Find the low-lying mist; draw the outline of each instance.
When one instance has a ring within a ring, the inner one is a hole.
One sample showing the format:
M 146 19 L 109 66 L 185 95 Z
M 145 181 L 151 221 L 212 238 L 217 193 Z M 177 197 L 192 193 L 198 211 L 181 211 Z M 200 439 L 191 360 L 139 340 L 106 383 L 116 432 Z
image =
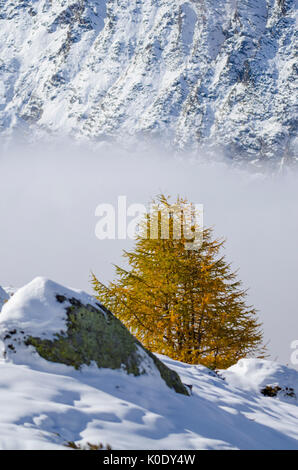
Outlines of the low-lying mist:
M 174 196 L 181 195 L 196 203 L 204 203 L 204 217 L 205 225 L 214 227 L 215 236 L 226 238 L 226 256 L 235 269 L 239 269 L 239 277 L 249 291 L 249 302 L 259 310 L 259 315 L 264 324 L 265 341 L 270 341 L 268 348 L 272 358 L 284 363 L 290 363 L 292 341 L 298 339 L 298 317 L 297 313 L 298 297 L 297 280 L 298 258 L 297 242 L 298 224 L 297 216 L 298 182 L 297 173 L 288 172 L 276 175 L 262 175 L 234 168 L 219 162 L 213 164 L 196 160 L 185 155 L 175 156 L 158 151 L 129 153 L 105 147 L 94 151 L 81 146 L 44 144 L 39 146 L 9 148 L 2 152 L 0 158 L 0 286 L 21 286 L 40 274 L 66 285 L 91 291 L 89 280 L 91 270 L 103 281 L 112 280 L 114 273 L 112 263 L 123 264 L 120 252 L 133 246 L 133 240 L 98 240 L 95 235 L 96 218 L 95 209 L 100 203 L 109 203 L 117 206 L 117 198 L 122 195 L 127 196 L 127 204 L 138 203 L 146 205 L 152 197 L 162 192 Z

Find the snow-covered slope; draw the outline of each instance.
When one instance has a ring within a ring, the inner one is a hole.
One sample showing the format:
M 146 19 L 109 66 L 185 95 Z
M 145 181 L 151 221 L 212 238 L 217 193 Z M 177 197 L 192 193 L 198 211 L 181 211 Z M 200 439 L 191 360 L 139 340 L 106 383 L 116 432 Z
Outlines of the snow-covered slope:
M 26 351 L 24 341 L 14 341 L 14 349 L 7 353 L 9 343 L 15 335 L 20 339 L 29 334 L 42 335 L 48 339 L 52 338 L 56 329 L 65 329 L 65 315 L 63 296 L 93 304 L 94 299 L 84 293 L 64 288 L 53 282 L 38 278 L 17 292 L 5 305 L 0 315 L 0 449 L 63 449 L 68 440 L 83 445 L 87 443 L 109 445 L 116 449 L 298 449 L 298 372 L 273 362 L 261 360 L 242 360 L 236 365 L 225 371 L 214 372 L 200 365 L 195 366 L 181 363 L 160 355 L 157 356 L 167 366 L 178 373 L 185 384 L 192 386 L 192 395 L 188 396 L 176 392 L 167 386 L 158 373 L 149 368 L 144 375 L 136 376 L 125 371 L 97 367 L 94 363 L 77 370 L 70 366 L 44 359 L 30 345 Z M 292 390 L 290 396 L 279 393 L 273 398 L 264 395 L 260 392 L 268 385 Z M 58 289 L 59 305 L 54 299 Z
M 6 135 L 17 129 L 32 137 L 45 131 L 91 138 L 97 141 L 115 139 L 127 142 L 136 137 L 149 137 L 162 136 L 167 142 L 179 148 L 222 147 L 228 155 L 248 159 L 276 157 L 280 159 L 293 159 L 295 152 L 295 98 L 296 86 L 295 37 L 296 13 L 295 0 L 89 0 L 42 0 L 10 1 L 0 0 L 0 129 Z
M 257 391 L 246 390 L 231 385 L 205 368 L 178 363 L 160 356 L 168 366 L 177 371 L 185 382 L 193 385 L 193 394 L 189 397 L 177 394 L 160 381 L 148 376 L 136 377 L 117 371 L 86 368 L 80 372 L 59 364 L 49 364 L 45 367 L 20 365 L 0 359 L 0 449 L 62 449 L 67 440 L 83 444 L 87 442 L 109 444 L 116 449 L 298 449 L 298 402 L 286 403 L 276 398 L 265 397 Z M 296 391 L 298 382 L 296 371 Z

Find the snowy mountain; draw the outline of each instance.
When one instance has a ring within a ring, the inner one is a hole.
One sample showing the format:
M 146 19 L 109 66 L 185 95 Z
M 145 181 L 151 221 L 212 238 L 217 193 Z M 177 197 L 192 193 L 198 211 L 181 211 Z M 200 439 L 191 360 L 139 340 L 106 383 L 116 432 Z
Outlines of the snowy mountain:
M 5 304 L 0 315 L 0 449 L 63 449 L 69 440 L 83 447 L 88 443 L 109 445 L 114 449 L 298 449 L 298 372 L 271 361 L 251 359 L 243 359 L 227 370 L 214 372 L 200 365 L 188 365 L 157 354 L 156 360 L 163 363 L 164 370 L 173 371 L 192 390 L 190 395 L 177 392 L 167 384 L 152 358 L 142 352 L 142 363 L 145 367 L 141 374 L 129 373 L 127 368 L 98 367 L 95 361 L 77 368 L 67 363 L 67 350 L 56 347 L 63 338 L 73 341 L 77 338 L 79 347 L 85 342 L 83 332 L 77 328 L 71 331 L 69 323 L 75 319 L 89 329 L 87 313 L 93 315 L 92 322 L 96 330 L 96 318 L 112 327 L 113 321 L 108 312 L 91 297 L 84 293 L 66 288 L 44 278 L 37 278 L 17 291 Z M 118 346 L 110 351 L 111 358 L 118 354 L 124 337 L 117 336 Z M 93 345 L 92 330 L 88 329 L 88 344 L 92 351 Z M 57 355 L 46 358 L 46 350 L 50 343 L 52 354 L 60 354 L 61 362 Z M 79 348 L 72 350 L 73 358 L 77 358 L 83 350 Z M 96 347 L 101 348 L 102 336 Z
M 0 128 L 3 136 L 18 132 L 34 139 L 43 134 L 68 135 L 100 141 L 133 142 L 136 138 L 149 139 L 161 136 L 167 145 L 180 149 L 219 149 L 229 156 L 250 160 L 276 158 L 283 161 L 295 159 L 295 140 L 296 136 L 295 101 L 296 83 L 295 40 L 296 11 L 295 0 L 110 0 L 42 0 L 10 1 L 0 0 Z

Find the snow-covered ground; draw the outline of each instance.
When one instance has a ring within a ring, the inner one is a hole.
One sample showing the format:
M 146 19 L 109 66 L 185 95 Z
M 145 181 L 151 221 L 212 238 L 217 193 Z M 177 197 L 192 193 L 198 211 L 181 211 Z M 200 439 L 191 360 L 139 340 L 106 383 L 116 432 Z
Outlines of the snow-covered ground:
M 169 367 L 178 372 L 183 382 L 192 386 L 192 396 L 185 396 L 177 393 L 168 387 L 157 375 L 149 374 L 135 377 L 122 370 L 99 369 L 95 366 L 85 367 L 79 371 L 63 364 L 51 363 L 40 357 L 31 347 L 26 354 L 0 354 L 0 449 L 62 449 L 67 441 L 109 444 L 115 449 L 298 449 L 298 409 L 297 404 L 298 372 L 274 362 L 254 359 L 241 360 L 234 366 L 225 371 L 214 372 L 202 366 L 183 364 L 161 355 L 157 356 Z M 0 315 L 0 333 L 26 319 L 28 324 L 22 322 L 22 328 L 37 331 L 38 323 L 45 329 L 48 318 L 44 318 L 41 313 L 52 314 L 60 326 L 59 312 L 54 310 L 50 300 L 51 288 L 56 290 L 56 284 L 39 279 L 21 290 L 7 302 Z M 265 396 L 259 391 L 269 385 L 273 387 L 277 385 L 282 389 L 275 398 Z M 286 389 L 293 389 L 295 396 L 288 396 Z M 1 352 L 5 345 L 2 340 Z

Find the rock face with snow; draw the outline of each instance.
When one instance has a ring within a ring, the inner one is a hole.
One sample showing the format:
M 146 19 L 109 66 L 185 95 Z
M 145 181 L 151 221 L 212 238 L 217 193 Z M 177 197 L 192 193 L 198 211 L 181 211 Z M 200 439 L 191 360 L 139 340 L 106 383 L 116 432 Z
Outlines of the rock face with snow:
M 160 374 L 161 379 L 178 393 L 187 394 L 187 390 L 182 384 L 178 375 L 163 364 L 158 358 L 148 351 L 133 337 L 122 323 L 92 297 L 84 293 L 71 290 L 43 278 L 37 278 L 29 284 L 19 290 L 3 308 L 0 319 L 0 338 L 3 344 L 2 355 L 14 361 L 23 361 L 25 356 L 23 351 L 29 348 L 47 361 L 68 365 L 78 369 L 95 364 L 100 368 L 115 369 L 123 369 L 128 373 L 137 376 L 144 374 Z
M 247 391 L 254 391 L 268 397 L 277 397 L 282 400 L 297 403 L 298 395 L 298 372 L 279 363 L 271 361 L 258 359 L 242 359 L 225 371 L 221 371 L 221 375 L 229 384 L 246 390 Z
M 9 298 L 9 296 L 7 292 L 0 286 L 0 312 L 4 304 Z
M 8 1 L 2 0 L 0 4 L 0 129 L 5 135 L 17 130 L 31 135 L 51 131 L 100 140 L 163 136 L 166 142 L 179 148 L 221 148 L 228 156 L 249 159 L 295 159 L 295 142 L 297 125 L 295 109 L 295 98 L 297 65 L 295 61 L 295 29 L 296 15 L 295 0 L 89 0 L 46 0 Z

